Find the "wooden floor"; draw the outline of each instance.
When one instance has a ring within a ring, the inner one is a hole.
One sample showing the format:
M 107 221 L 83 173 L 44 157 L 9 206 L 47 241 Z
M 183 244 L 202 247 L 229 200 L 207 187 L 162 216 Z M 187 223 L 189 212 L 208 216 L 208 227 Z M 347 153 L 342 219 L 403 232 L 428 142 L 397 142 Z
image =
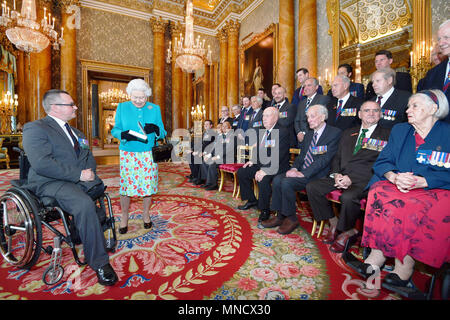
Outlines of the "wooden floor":
M 95 156 L 95 158 L 97 165 L 106 165 L 115 164 L 119 164 L 119 156 L 117 155 L 112 155 L 110 156 Z

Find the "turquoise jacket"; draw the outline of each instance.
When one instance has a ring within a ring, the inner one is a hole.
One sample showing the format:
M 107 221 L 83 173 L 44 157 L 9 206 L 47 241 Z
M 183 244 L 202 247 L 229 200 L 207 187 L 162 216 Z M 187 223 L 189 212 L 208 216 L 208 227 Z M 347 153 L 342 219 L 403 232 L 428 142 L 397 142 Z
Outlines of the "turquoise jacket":
M 165 131 L 161 116 L 160 107 L 152 103 L 147 102 L 144 107 L 140 108 L 135 107 L 131 101 L 127 101 L 119 104 L 116 111 L 115 120 L 115 125 L 111 132 L 114 137 L 120 140 L 120 144 L 119 149 L 124 151 L 137 152 L 151 151 L 153 146 L 155 145 L 155 139 L 162 139 L 166 136 L 167 132 Z M 146 143 L 138 141 L 131 141 L 121 140 L 121 132 L 128 130 L 132 130 L 142 134 L 144 134 L 139 127 L 138 121 L 142 124 L 143 128 L 147 123 L 153 123 L 159 127 L 159 137 L 154 133 L 148 134 L 148 139 Z

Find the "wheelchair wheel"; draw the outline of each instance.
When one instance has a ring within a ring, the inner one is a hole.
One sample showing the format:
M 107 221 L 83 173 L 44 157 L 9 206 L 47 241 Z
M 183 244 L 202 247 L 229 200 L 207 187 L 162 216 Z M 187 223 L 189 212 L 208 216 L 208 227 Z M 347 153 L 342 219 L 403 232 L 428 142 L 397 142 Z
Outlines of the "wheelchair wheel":
M 64 268 L 60 265 L 56 265 L 55 267 L 51 266 L 46 269 L 44 273 L 42 278 L 43 282 L 47 285 L 53 285 L 57 283 L 61 280 L 64 273 Z
M 0 251 L 5 260 L 9 263 L 19 268 L 30 269 L 38 260 L 42 246 L 42 229 L 37 207 L 28 192 L 19 188 L 11 188 L 5 194 L 0 197 Z

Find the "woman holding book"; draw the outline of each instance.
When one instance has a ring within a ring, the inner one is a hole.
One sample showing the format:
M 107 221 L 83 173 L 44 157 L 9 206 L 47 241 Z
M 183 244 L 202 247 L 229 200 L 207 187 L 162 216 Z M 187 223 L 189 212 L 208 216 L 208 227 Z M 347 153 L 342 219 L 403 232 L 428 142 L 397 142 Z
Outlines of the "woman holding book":
M 151 195 L 157 193 L 158 181 L 158 165 L 153 161 L 152 150 L 156 139 L 163 139 L 166 135 L 159 106 L 147 101 L 148 97 L 151 96 L 151 90 L 147 83 L 141 79 L 134 79 L 129 82 L 126 90 L 131 100 L 119 104 L 116 111 L 115 121 L 115 125 L 111 132 L 114 137 L 120 140 L 120 187 L 119 191 L 121 208 L 122 214 L 119 229 L 119 233 L 123 234 L 128 231 L 128 215 L 131 197 L 143 197 L 143 210 L 142 217 L 144 224 L 144 228 L 149 229 L 153 226 L 149 214 L 149 210 L 151 203 Z

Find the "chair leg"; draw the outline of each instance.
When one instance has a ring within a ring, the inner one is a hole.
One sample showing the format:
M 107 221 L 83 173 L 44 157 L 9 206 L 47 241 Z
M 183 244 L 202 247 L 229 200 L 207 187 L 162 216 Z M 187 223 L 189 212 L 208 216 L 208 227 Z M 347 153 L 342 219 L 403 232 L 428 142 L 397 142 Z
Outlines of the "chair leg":
M 257 182 L 255 181 L 257 180 L 253 180 L 254 190 L 254 194 L 256 199 L 260 198 L 259 197 L 259 187 Z
M 314 236 L 317 225 L 317 221 L 315 220 L 313 220 L 313 224 L 311 234 L 311 236 Z
M 220 172 L 220 182 L 218 191 L 221 192 L 223 187 L 224 182 L 224 178 L 225 174 L 223 170 L 219 170 Z
M 235 198 L 238 199 L 239 199 L 240 195 L 240 185 L 238 185 L 237 188 L 236 194 Z
M 317 238 L 321 238 L 320 237 L 322 234 L 324 226 L 324 221 L 323 219 L 320 223 L 320 225 L 318 233 Z
M 235 193 L 237 196 L 236 192 L 237 194 L 237 176 L 236 172 L 233 172 L 233 178 L 234 182 L 233 187 L 233 192 L 232 197 L 235 197 Z

